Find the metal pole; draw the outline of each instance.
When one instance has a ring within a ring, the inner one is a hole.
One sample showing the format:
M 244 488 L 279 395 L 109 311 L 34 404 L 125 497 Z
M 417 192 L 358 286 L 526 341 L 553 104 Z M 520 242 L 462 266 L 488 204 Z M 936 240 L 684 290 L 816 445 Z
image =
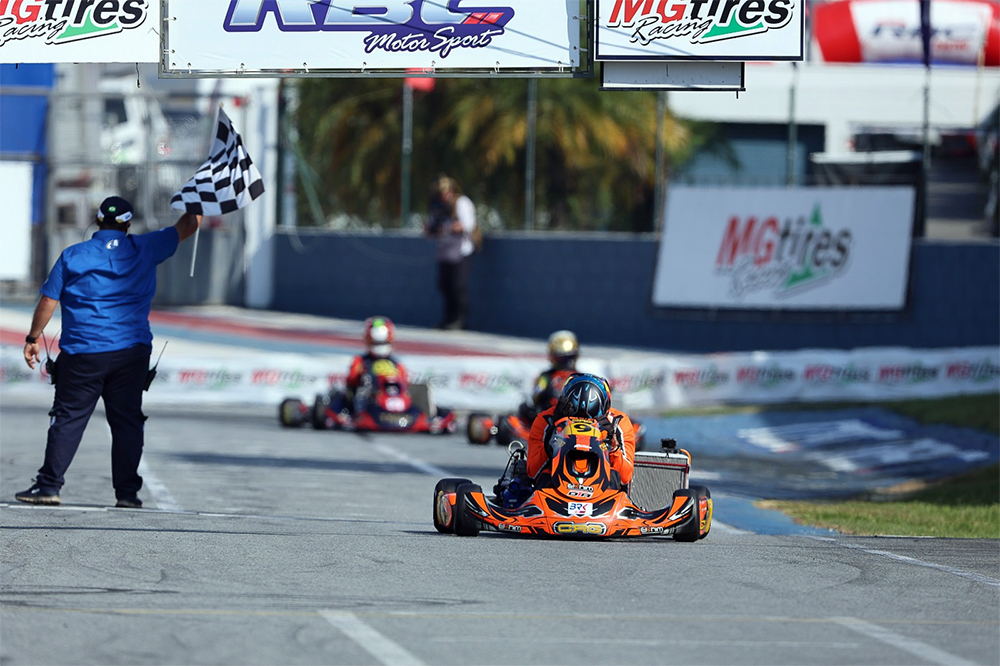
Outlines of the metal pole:
M 526 149 L 525 182 L 525 215 L 524 226 L 525 230 L 531 230 L 534 226 L 535 202 L 535 164 L 537 112 L 537 93 L 538 81 L 534 77 L 528 80 L 527 99 L 527 126 Z
M 665 152 L 663 144 L 663 134 L 667 104 L 666 91 L 658 91 L 657 96 L 657 113 L 655 147 L 655 167 L 654 212 L 653 229 L 658 232 L 662 231 L 663 223 L 665 176 L 664 170 Z
M 787 165 L 787 185 L 791 187 L 795 185 L 797 180 L 796 176 L 795 167 L 797 148 L 797 126 L 795 112 L 797 85 L 798 73 L 797 62 L 792 61 L 792 76 L 789 94 L 789 111 L 788 134 Z
M 401 206 L 400 227 L 404 229 L 410 216 L 411 198 L 411 163 L 413 144 L 412 134 L 413 130 L 413 90 L 404 80 L 403 89 L 403 126 L 402 149 L 401 178 Z

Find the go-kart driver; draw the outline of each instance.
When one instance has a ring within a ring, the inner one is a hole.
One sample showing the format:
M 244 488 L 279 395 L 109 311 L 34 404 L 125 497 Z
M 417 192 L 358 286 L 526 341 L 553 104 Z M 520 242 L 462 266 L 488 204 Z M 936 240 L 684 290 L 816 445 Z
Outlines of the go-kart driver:
M 346 381 L 346 400 L 356 414 L 363 410 L 371 396 L 373 388 L 372 382 L 373 366 L 376 362 L 385 361 L 392 363 L 402 381 L 407 383 L 407 374 L 403 365 L 392 356 L 392 344 L 394 340 L 394 325 L 388 317 L 376 316 L 367 319 L 364 324 L 364 339 L 367 351 L 362 355 L 354 356 Z
M 579 344 L 574 332 L 567 330 L 559 330 L 550 335 L 547 342 L 548 358 L 551 365 L 537 377 L 530 400 L 525 400 L 519 408 L 518 415 L 525 424 L 531 424 L 539 412 L 555 406 L 566 380 L 574 373 L 579 353 Z
M 536 487 L 545 485 L 544 470 L 552 455 L 549 442 L 556 429 L 556 424 L 565 417 L 593 418 L 608 435 L 609 459 L 612 469 L 618 473 L 622 485 L 629 484 L 633 475 L 635 448 L 635 434 L 633 424 L 627 415 L 611 406 L 610 388 L 606 379 L 591 374 L 575 373 L 566 380 L 562 393 L 555 406 L 541 412 L 532 423 L 527 445 L 526 471 Z

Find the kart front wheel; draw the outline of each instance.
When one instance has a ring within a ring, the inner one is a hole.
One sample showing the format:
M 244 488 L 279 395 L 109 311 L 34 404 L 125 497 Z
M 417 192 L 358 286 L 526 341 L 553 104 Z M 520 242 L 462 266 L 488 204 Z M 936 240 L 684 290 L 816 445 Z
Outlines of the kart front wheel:
M 467 479 L 459 478 L 447 478 L 439 481 L 435 487 L 433 501 L 433 520 L 435 528 L 442 533 L 454 533 L 454 508 L 448 500 L 447 495 L 455 492 L 460 485 L 472 483 Z
M 313 428 L 317 430 L 323 430 L 327 429 L 327 422 L 326 407 L 328 403 L 328 398 L 321 394 L 316 396 L 310 415 Z
M 454 509 L 454 531 L 457 536 L 478 536 L 480 530 L 477 522 L 469 513 L 466 508 L 467 499 L 471 493 L 482 493 L 482 489 L 479 485 L 471 483 L 463 483 L 456 490 L 456 499 Z
M 294 428 L 301 426 L 304 420 L 302 412 L 303 402 L 293 398 L 283 399 L 279 407 L 278 414 L 281 425 L 285 427 Z
M 466 432 L 467 440 L 472 444 L 482 445 L 488 443 L 493 435 L 491 428 L 493 427 L 493 420 L 490 415 L 484 413 L 472 412 L 468 417 Z
M 675 492 L 675 496 L 684 494 L 691 497 L 695 503 L 691 517 L 673 536 L 675 540 L 685 542 L 694 542 L 707 536 L 711 528 L 713 505 L 711 495 L 707 487 L 694 484 L 687 489 L 682 489 Z

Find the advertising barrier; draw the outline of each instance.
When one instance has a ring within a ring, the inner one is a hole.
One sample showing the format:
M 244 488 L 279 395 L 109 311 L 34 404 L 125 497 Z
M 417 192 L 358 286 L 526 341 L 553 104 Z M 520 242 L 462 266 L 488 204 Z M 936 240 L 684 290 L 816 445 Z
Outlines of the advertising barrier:
M 423 0 L 383 0 L 377 3 L 337 0 L 324 2 L 255 0 L 237 0 L 205 2 L 194 0 L 163 0 L 163 56 L 160 76 L 266 75 L 273 76 L 336 75 L 337 71 L 370 74 L 409 71 L 440 74 L 476 68 L 498 74 L 514 70 L 568 74 L 581 64 L 581 37 L 584 18 L 577 0 L 511 0 L 489 3 L 464 3 Z
M 159 0 L 104 0 L 100 2 L 89 0 L 0 0 L 0 63 L 73 63 L 158 62 L 160 13 Z
M 815 188 L 703 188 L 674 186 L 669 196 L 654 278 L 652 302 L 657 307 L 808 310 L 900 310 L 904 307 L 908 281 L 914 198 L 913 187 Z
M 608 377 L 616 405 L 628 411 L 651 412 L 674 408 L 727 403 L 762 404 L 801 401 L 865 401 L 926 398 L 1000 391 L 1000 350 L 994 346 L 927 350 L 875 348 L 846 351 L 815 350 L 698 355 L 664 355 L 654 360 L 627 360 L 582 362 L 580 369 Z M 310 402 L 315 394 L 344 381 L 352 356 L 307 357 L 290 354 L 263 354 L 252 358 L 164 357 L 146 399 L 149 404 L 191 404 L 244 403 L 277 406 L 284 397 L 298 397 Z M 529 393 L 536 375 L 545 367 L 544 361 L 474 356 L 412 356 L 403 361 L 414 382 L 429 384 L 436 404 L 460 410 L 512 411 Z M 53 389 L 43 372 L 26 368 L 21 347 L 5 346 L 0 347 L 0 395 L 51 395 Z
M 800 0 L 732 0 L 725 2 L 686 2 L 679 0 L 597 0 L 595 42 L 595 60 L 629 60 L 688 59 L 749 61 L 756 60 L 803 60 L 804 1 Z

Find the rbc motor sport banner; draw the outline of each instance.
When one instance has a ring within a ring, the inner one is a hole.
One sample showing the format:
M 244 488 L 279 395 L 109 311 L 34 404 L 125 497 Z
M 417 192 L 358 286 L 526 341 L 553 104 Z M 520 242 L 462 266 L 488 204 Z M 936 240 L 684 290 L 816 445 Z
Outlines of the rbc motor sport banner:
M 923 50 L 921 31 L 920 3 L 915 0 L 839 0 L 813 5 L 812 24 L 813 35 L 826 62 L 864 62 L 923 63 Z M 931 42 L 931 64 L 978 65 L 981 59 L 983 65 L 993 67 L 1000 66 L 1000 4 L 994 0 L 933 0 L 930 4 Z
M 578 0 L 401 0 L 326 0 L 320 3 L 306 0 L 162 0 L 165 18 L 163 59 L 160 74 L 164 76 L 239 74 L 297 75 L 342 70 L 357 72 L 411 69 L 428 72 L 453 69 L 479 68 L 498 73 L 508 69 L 569 71 L 580 65 L 582 12 Z
M 0 0 L 0 63 L 40 63 L 133 62 L 154 63 L 159 61 L 160 0 Z
M 913 187 L 714 188 L 672 187 L 669 192 L 651 299 L 657 307 L 792 310 L 898 310 L 904 306 L 907 286 L 915 191 Z
M 581 361 L 579 369 L 609 377 L 616 405 L 628 411 L 649 411 L 721 403 L 768 403 L 802 401 L 867 401 L 1000 392 L 1000 350 L 996 346 L 926 350 L 895 348 L 869 348 L 846 351 L 815 350 L 698 355 L 664 355 L 653 360 Z M 310 403 L 317 393 L 344 382 L 351 356 L 322 357 L 275 354 L 250 358 L 164 357 L 146 399 L 151 404 L 247 403 L 271 406 L 276 411 L 283 397 L 298 397 Z M 492 411 L 514 410 L 529 392 L 536 375 L 545 368 L 545 361 L 507 358 L 413 356 L 402 359 L 413 381 L 430 385 L 435 403 L 453 409 Z M 43 373 L 26 368 L 21 347 L 0 346 L 0 395 L 51 395 L 53 390 Z
M 803 60 L 804 0 L 597 0 L 597 28 L 595 34 L 595 60 L 629 60 L 694 59 L 751 61 L 756 60 Z

